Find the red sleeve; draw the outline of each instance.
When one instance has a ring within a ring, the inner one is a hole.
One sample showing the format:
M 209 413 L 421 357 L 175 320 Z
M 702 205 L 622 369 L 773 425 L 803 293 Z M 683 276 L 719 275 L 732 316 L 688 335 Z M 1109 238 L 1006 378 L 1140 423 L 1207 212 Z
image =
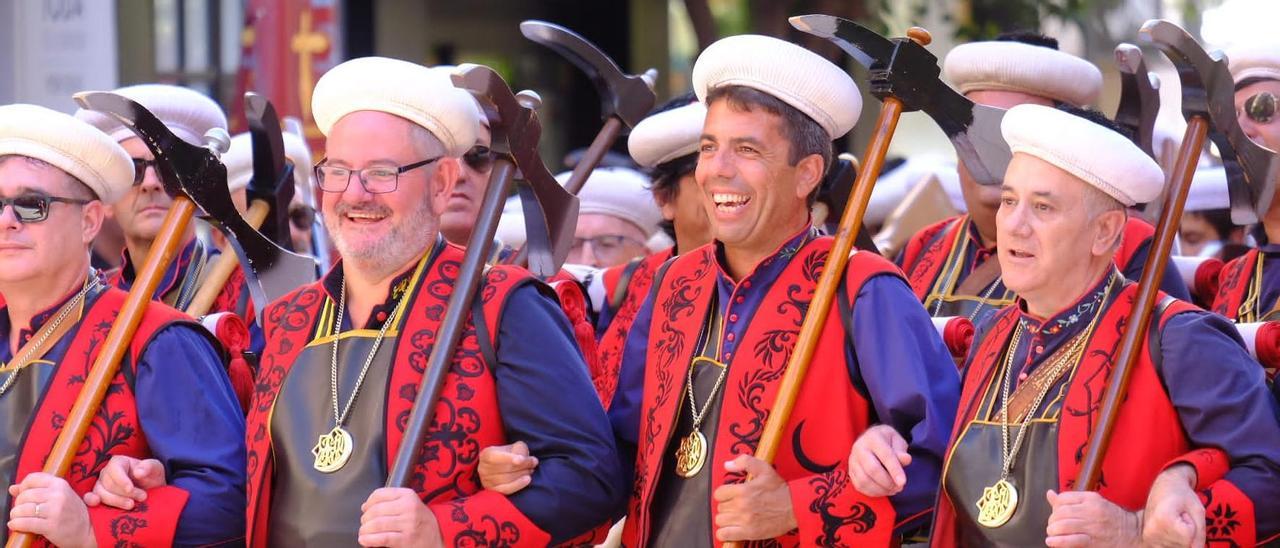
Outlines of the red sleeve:
M 550 535 L 536 526 L 513 505 L 505 496 L 493 491 L 486 490 L 472 495 L 444 502 L 427 504 L 437 520 L 445 546 L 545 546 L 551 543 Z
M 180 515 L 187 502 L 189 494 L 186 490 L 173 486 L 162 486 L 147 491 L 146 501 L 136 505 L 134 509 L 128 511 L 102 505 L 88 508 L 89 518 L 98 546 L 173 546 Z
M 1195 487 L 1205 508 L 1207 546 L 1254 546 L 1256 542 L 1256 522 L 1253 502 L 1230 481 L 1223 479 L 1230 468 L 1230 462 L 1226 453 L 1220 449 L 1206 448 L 1194 450 L 1169 462 L 1164 468 L 1179 464 L 1189 464 L 1197 471 L 1197 483 Z
M 889 546 L 895 525 L 895 511 L 887 497 L 866 497 L 854 488 L 844 467 L 838 467 L 834 471 L 797 478 L 788 482 L 793 511 L 797 520 L 800 546 Z

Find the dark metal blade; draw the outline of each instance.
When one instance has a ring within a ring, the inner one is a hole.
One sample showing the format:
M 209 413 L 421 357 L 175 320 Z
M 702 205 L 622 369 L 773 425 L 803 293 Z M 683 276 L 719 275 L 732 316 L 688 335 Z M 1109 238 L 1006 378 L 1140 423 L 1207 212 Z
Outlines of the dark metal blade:
M 594 44 L 567 28 L 543 21 L 530 20 L 520 23 L 521 32 L 526 38 L 552 49 L 586 74 L 596 88 L 601 98 L 602 118 L 617 116 L 627 127 L 632 127 L 645 117 L 654 106 L 656 99 L 651 82 L 647 82 L 642 76 L 625 74 L 615 62 Z
M 270 211 L 259 232 L 286 249 L 292 248 L 289 224 L 288 209 L 294 193 L 293 170 L 298 168 L 287 163 L 280 122 L 272 103 L 263 96 L 252 92 L 247 92 L 244 97 L 246 118 L 248 123 L 253 155 L 253 175 L 247 187 L 247 195 L 250 202 L 260 200 L 270 204 Z M 305 170 L 311 166 L 302 166 Z
M 1121 83 L 1121 95 L 1114 120 L 1133 133 L 1135 144 L 1155 160 L 1156 156 L 1153 146 L 1156 119 L 1160 108 L 1159 79 L 1155 74 L 1148 71 L 1141 50 L 1135 45 L 1123 43 L 1117 46 L 1114 53 Z

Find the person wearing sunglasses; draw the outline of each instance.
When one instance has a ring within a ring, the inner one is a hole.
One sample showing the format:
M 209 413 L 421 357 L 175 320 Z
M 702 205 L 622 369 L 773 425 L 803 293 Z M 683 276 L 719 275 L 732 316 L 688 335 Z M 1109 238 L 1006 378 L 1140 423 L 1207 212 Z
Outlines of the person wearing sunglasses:
M 458 94 L 467 96 L 470 102 L 462 112 L 476 119 L 477 129 L 475 143 L 460 158 L 458 175 L 446 207 L 440 218 L 440 232 L 446 240 L 460 246 L 467 246 L 476 223 L 496 156 L 490 148 L 492 143 L 489 120 L 467 91 L 458 90 Z M 511 248 L 496 241 L 492 262 L 498 262 L 512 252 Z M 431 68 L 433 72 L 447 75 L 455 69 L 451 66 L 441 65 Z
M 133 185 L 121 200 L 112 206 L 112 216 L 122 229 L 126 242 L 121 267 L 108 273 L 112 285 L 127 290 L 136 278 L 135 268 L 144 263 L 159 232 L 172 201 L 162 185 L 154 156 L 139 137 L 114 118 L 101 113 L 82 109 L 76 113 L 77 117 L 94 125 L 117 141 L 130 154 L 134 167 Z M 121 88 L 114 92 L 137 102 L 157 116 L 176 136 L 188 143 L 204 146 L 204 133 L 214 128 L 227 129 L 226 116 L 215 102 L 196 91 L 171 85 L 146 84 Z M 165 272 L 153 298 L 183 311 L 197 293 L 203 276 L 218 252 L 215 246 L 197 237 L 195 223 L 191 223 L 184 235 L 184 244 Z M 248 309 L 239 295 L 248 293 L 243 283 L 225 285 L 210 312 L 235 312 L 243 318 Z
M 1260 226 L 1255 235 L 1260 241 L 1260 246 L 1227 263 L 1219 275 L 1219 289 L 1213 303 L 1212 310 L 1240 323 L 1280 320 L 1280 206 L 1273 202 L 1268 210 L 1260 214 Z M 1277 112 L 1277 102 L 1280 98 L 1280 43 L 1273 40 L 1268 43 L 1235 48 L 1227 51 L 1229 68 L 1235 81 L 1235 102 L 1238 122 L 1245 133 L 1258 144 L 1275 151 L 1280 151 L 1280 116 Z
M 48 451 L 82 389 L 83 379 L 128 296 L 90 266 L 89 248 L 111 204 L 129 192 L 134 171 L 127 152 L 99 130 L 67 114 L 31 105 L 0 105 L 0 402 L 0 484 L 8 486 L 7 496 L 0 498 L 0 512 L 8 523 L 0 537 L 13 530 L 34 534 L 57 546 L 129 545 L 152 546 L 228 544 L 244 536 L 245 450 L 243 413 L 228 380 L 217 344 L 205 329 L 180 312 L 152 300 L 146 308 L 110 390 L 67 474 L 61 478 L 41 472 Z M 113 498 L 104 487 L 121 475 L 134 477 L 140 504 Z
M 326 137 L 325 156 L 315 167 L 324 222 L 342 260 L 318 282 L 304 286 L 270 304 L 263 315 L 267 343 L 254 402 L 248 418 L 248 545 L 255 546 L 351 545 L 402 546 L 410 539 L 436 545 L 516 543 L 538 546 L 569 541 L 605 522 L 626 494 L 609 424 L 593 392 L 582 356 L 556 303 L 528 271 L 507 265 L 488 268 L 421 451 L 428 456 L 412 467 L 409 488 L 382 487 L 405 434 L 403 430 L 465 251 L 442 238 L 438 223 L 458 176 L 459 158 L 475 144 L 476 118 L 464 114 L 469 98 L 455 94 L 450 81 L 422 66 L 390 58 L 368 57 L 344 62 L 329 70 L 316 84 L 311 103 L 317 126 Z M 540 454 L 539 472 L 522 493 L 509 497 L 482 491 L 475 477 L 478 449 L 511 436 L 525 441 Z

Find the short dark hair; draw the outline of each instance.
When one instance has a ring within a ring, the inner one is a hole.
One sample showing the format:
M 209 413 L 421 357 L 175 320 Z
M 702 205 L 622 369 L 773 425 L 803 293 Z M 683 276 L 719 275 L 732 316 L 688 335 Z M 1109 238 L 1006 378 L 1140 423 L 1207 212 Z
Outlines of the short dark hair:
M 758 108 L 782 118 L 782 131 L 790 146 L 788 161 L 790 165 L 795 165 L 802 159 L 814 154 L 820 155 L 823 163 L 820 178 L 824 176 L 831 166 L 833 153 L 832 136 L 814 120 L 794 107 L 771 95 L 753 88 L 735 85 L 713 87 L 709 92 L 705 101 L 709 108 L 717 100 L 725 100 L 733 109 L 741 111 L 750 111 Z M 820 185 L 816 185 L 808 198 L 810 205 L 814 202 Z
M 1059 43 L 1057 39 L 1037 32 L 1026 30 L 1016 30 L 999 33 L 992 41 L 1017 42 L 1057 50 L 1059 49 Z
M 1081 107 L 1065 104 L 1060 104 L 1056 107 L 1060 110 L 1084 119 L 1117 133 L 1123 136 L 1130 141 L 1135 141 L 1135 136 L 1131 130 L 1118 124 L 1101 112 L 1087 107 Z
M 652 180 L 651 190 L 658 197 L 659 201 L 668 202 L 674 200 L 677 191 L 680 178 L 694 171 L 696 167 L 698 154 L 696 150 L 693 152 L 656 165 L 648 170 Z M 648 116 L 652 116 L 697 102 L 696 96 L 691 92 L 686 92 L 672 98 L 652 110 Z
M 67 185 L 67 189 L 72 195 L 67 197 L 88 200 L 100 200 L 95 191 L 76 177 L 56 166 L 38 158 L 28 156 L 13 154 L 2 154 L 0 157 L 0 166 L 12 159 L 19 159 L 23 160 L 30 165 L 45 169 L 52 169 L 63 175 L 71 183 Z

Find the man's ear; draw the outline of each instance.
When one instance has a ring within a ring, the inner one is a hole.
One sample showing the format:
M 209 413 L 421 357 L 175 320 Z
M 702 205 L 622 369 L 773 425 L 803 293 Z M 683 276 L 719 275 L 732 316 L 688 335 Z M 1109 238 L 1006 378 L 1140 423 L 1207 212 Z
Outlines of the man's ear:
M 1114 253 L 1119 248 L 1127 220 L 1127 212 L 1123 209 L 1115 209 L 1099 214 L 1092 223 L 1098 228 L 1092 247 L 1092 254 L 1100 256 Z
M 98 200 L 93 200 L 82 207 L 82 240 L 85 245 L 90 245 L 96 237 L 102 228 L 103 222 L 109 208 L 102 202 Z
M 440 215 L 445 211 L 460 171 L 460 167 L 457 158 L 449 157 L 444 157 L 437 161 L 438 164 L 431 180 L 431 191 L 430 195 L 433 213 Z
M 795 167 L 795 171 L 797 176 L 797 198 L 806 199 L 814 191 L 821 182 L 825 171 L 825 165 L 821 155 L 817 154 L 810 154 L 798 162 Z

